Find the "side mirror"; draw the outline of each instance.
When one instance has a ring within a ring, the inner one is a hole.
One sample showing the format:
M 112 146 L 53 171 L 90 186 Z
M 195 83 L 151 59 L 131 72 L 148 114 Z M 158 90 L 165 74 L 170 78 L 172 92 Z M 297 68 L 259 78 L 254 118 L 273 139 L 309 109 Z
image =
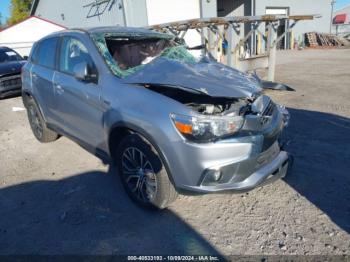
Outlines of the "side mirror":
M 28 60 L 29 57 L 27 56 L 23 56 L 24 61 L 25 60 Z
M 89 66 L 86 62 L 82 62 L 74 66 L 73 71 L 75 78 L 81 81 L 88 82 L 95 82 L 97 81 L 97 77 L 96 74 L 92 74 Z

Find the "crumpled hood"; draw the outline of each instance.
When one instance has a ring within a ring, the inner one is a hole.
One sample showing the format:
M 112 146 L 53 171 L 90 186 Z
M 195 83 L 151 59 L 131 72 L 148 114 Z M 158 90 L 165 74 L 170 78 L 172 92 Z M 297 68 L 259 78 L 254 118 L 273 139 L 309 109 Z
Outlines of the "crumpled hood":
M 202 59 L 199 63 L 193 64 L 189 64 L 165 58 L 160 57 L 146 65 L 142 69 L 131 75 L 123 79 L 123 82 L 130 84 L 151 84 L 185 88 L 194 90 L 208 95 L 214 97 L 226 97 L 243 98 L 250 97 L 254 94 L 261 91 L 261 84 L 255 77 L 251 76 L 232 68 L 216 62 L 207 58 Z
M 26 61 L 12 61 L 14 62 L 0 63 L 0 77 L 5 75 L 12 74 L 20 73 L 21 71 L 22 66 L 24 65 Z

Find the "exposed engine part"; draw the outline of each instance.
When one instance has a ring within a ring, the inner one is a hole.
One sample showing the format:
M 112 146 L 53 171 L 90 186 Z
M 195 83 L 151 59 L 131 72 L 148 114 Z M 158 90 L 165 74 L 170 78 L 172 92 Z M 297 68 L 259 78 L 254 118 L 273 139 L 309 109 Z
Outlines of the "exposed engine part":
M 243 99 L 212 97 L 205 94 L 198 93 L 197 91 L 185 90 L 181 88 L 174 87 L 170 87 L 155 85 L 145 85 L 145 87 L 149 89 L 164 95 L 186 105 L 195 111 L 201 114 L 206 115 L 214 115 L 233 116 L 244 115 L 251 112 L 250 101 Z
M 250 112 L 251 110 L 250 104 L 249 104 L 243 100 L 239 100 L 232 102 L 233 101 L 226 102 L 228 103 L 210 104 L 201 104 L 193 103 L 187 104 L 187 106 L 200 113 L 206 115 L 214 115 L 231 116 L 235 116 L 244 115 Z
M 216 104 L 218 105 L 210 104 L 203 104 L 189 103 L 191 104 L 187 104 L 187 106 L 200 113 L 206 115 L 216 115 L 221 114 L 226 110 L 227 110 L 228 105 L 224 105 Z

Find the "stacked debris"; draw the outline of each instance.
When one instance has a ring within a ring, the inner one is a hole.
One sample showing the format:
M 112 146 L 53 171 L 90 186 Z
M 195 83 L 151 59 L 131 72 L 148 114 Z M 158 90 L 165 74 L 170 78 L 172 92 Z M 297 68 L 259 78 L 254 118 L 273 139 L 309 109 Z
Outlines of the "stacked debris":
M 323 33 L 309 32 L 311 33 L 305 33 L 305 45 L 309 47 L 340 47 L 345 46 L 345 44 L 344 40 L 339 37 L 335 35 Z

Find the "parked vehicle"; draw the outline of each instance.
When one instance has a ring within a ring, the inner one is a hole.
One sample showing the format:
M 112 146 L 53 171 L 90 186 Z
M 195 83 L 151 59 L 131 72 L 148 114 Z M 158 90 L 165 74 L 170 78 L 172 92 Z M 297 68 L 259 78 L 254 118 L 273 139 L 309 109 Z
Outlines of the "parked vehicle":
M 259 79 L 216 62 L 209 57 L 194 58 L 184 46 L 179 44 L 173 36 L 144 29 L 117 27 L 105 27 L 85 30 L 70 30 L 52 34 L 35 44 L 28 62 L 23 69 L 23 100 L 28 112 L 29 121 L 35 137 L 42 142 L 52 142 L 64 134 L 100 158 L 116 164 L 123 184 L 130 197 L 138 203 L 147 207 L 165 208 L 176 199 L 177 193 L 206 193 L 224 191 L 243 192 L 285 176 L 288 166 L 288 154 L 280 149 L 278 140 L 289 119 L 288 112 L 263 94 Z
M 0 99 L 13 94 L 21 94 L 21 70 L 22 66 L 26 63 L 25 59 L 21 57 L 18 53 L 11 49 L 7 47 L 0 47 Z

